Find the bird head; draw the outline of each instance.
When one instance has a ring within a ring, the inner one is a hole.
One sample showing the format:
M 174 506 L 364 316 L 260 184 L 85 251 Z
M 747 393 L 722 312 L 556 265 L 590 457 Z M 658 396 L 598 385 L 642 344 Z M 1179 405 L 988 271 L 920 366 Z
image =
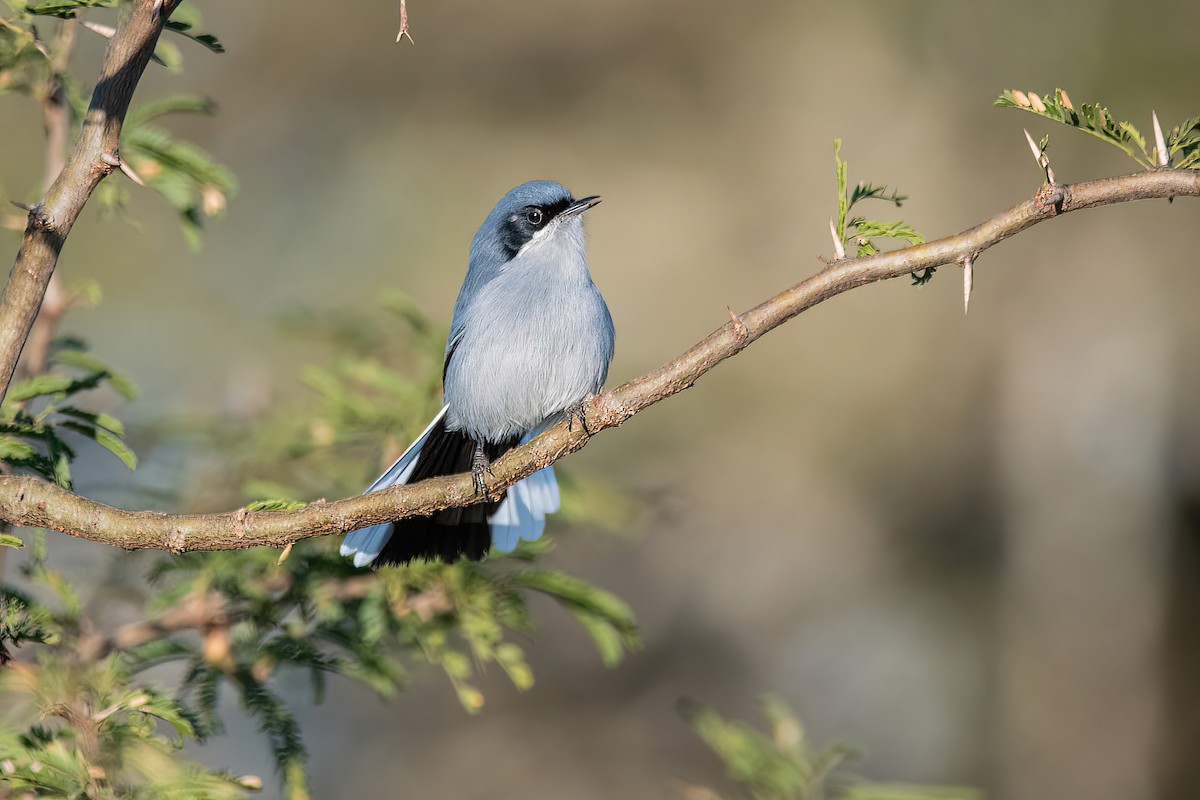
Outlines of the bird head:
M 471 252 L 473 262 L 481 260 L 506 262 L 515 258 L 524 250 L 546 240 L 562 236 L 579 236 L 582 213 L 600 202 L 600 196 L 591 196 L 576 200 L 563 185 L 551 181 L 533 181 L 518 186 L 504 195 L 485 220 L 473 240 Z

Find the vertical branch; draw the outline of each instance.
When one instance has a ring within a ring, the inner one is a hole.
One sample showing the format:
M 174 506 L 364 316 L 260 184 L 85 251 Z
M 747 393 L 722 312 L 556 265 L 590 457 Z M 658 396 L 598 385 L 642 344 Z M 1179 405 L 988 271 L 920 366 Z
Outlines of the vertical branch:
M 166 21 L 181 0 L 134 0 L 110 41 L 92 99 L 73 150 L 42 201 L 30 211 L 22 244 L 0 300 L 0 400 L 6 392 L 53 274 L 63 246 L 77 218 L 99 182 L 119 164 L 119 141 L 121 128 L 135 90 Z

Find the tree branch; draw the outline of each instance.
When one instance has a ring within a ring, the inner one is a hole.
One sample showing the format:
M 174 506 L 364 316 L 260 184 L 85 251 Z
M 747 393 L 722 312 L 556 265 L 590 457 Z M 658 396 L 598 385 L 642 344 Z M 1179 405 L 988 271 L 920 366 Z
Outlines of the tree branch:
M 157 12 L 158 0 L 135 0 L 109 43 L 99 77 L 78 138 L 72 152 L 42 201 L 30 210 L 22 244 L 0 301 L 0 401 L 7 391 L 22 350 L 41 305 L 62 248 L 78 216 L 98 184 L 119 164 L 119 142 L 122 125 L 137 85 L 152 54 L 167 18 L 181 0 L 167 0 Z
M 833 261 L 827 268 L 731 320 L 664 367 L 591 399 L 586 405 L 587 430 L 561 422 L 526 445 L 509 452 L 493 464 L 493 494 L 586 445 L 593 434 L 617 426 L 644 409 L 687 388 L 716 365 L 740 352 L 760 337 L 804 311 L 832 297 L 867 284 L 965 260 L 1038 223 L 1072 211 L 1151 198 L 1200 197 L 1200 171 L 1161 169 L 1072 185 L 1046 184 L 1035 197 L 962 233 L 920 245 L 866 257 Z M 226 550 L 265 545 L 278 547 L 308 538 L 482 502 L 474 492 L 470 474 L 432 479 L 330 503 L 321 500 L 295 511 L 171 515 L 121 510 L 83 498 L 46 481 L 26 476 L 0 476 L 0 519 L 19 525 L 47 528 L 128 549 L 159 549 L 180 553 L 193 550 Z

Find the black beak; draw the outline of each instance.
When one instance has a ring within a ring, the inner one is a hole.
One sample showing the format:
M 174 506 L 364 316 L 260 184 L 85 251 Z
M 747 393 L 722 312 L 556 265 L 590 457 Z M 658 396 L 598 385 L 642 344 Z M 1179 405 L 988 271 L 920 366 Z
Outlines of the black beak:
M 579 214 L 593 207 L 601 202 L 601 196 L 590 196 L 575 201 L 560 213 L 561 216 L 569 216 Z

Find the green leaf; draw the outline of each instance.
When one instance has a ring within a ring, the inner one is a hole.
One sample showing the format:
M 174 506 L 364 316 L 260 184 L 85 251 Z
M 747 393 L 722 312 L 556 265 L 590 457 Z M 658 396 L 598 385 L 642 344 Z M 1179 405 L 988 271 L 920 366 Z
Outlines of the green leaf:
M 846 233 L 846 218 L 850 205 L 846 190 L 848 164 L 839 157 L 842 144 L 842 139 L 835 139 L 835 163 L 836 179 L 838 190 L 838 211 L 836 229 L 839 238 L 844 240 Z
M 72 406 L 60 406 L 56 408 L 57 413 L 74 417 L 85 421 L 96 427 L 103 428 L 122 438 L 125 434 L 125 430 L 123 425 L 119 420 L 104 412 L 87 412 Z
M 63 19 L 74 18 L 79 10 L 96 7 L 117 7 L 117 0 L 33 0 L 25 4 L 25 11 L 30 14 L 55 17 Z
M 181 740 L 197 738 L 196 729 L 179 704 L 171 699 L 149 691 L 140 693 L 139 697 L 131 699 L 130 707 L 141 713 L 153 716 L 167 722 L 175 729 Z M 144 699 L 143 703 L 139 704 L 136 701 Z
M 867 183 L 861 182 L 855 187 L 848 202 L 851 207 L 859 201 L 869 199 L 876 199 L 891 202 L 899 208 L 908 197 L 900 194 L 896 191 L 889 192 L 887 186 L 877 186 Z
M 59 454 L 54 461 L 54 467 L 53 480 L 59 486 L 65 489 L 72 489 L 71 469 L 70 466 L 71 462 L 71 458 L 68 453 L 64 452 Z
M 123 139 L 123 146 L 142 156 L 155 159 L 167 172 L 184 176 L 199 185 L 213 185 L 226 192 L 232 192 L 236 187 L 236 181 L 228 170 L 214 161 L 210 155 L 195 145 L 177 140 L 161 129 L 148 125 L 142 125 L 132 130 L 126 130 Z M 159 175 L 142 175 L 150 186 L 163 178 Z
M 11 387 L 6 396 L 6 400 L 15 403 L 23 402 L 40 396 L 57 394 L 69 390 L 75 382 L 75 379 L 69 376 L 50 374 L 44 374 L 18 382 Z
M 1146 146 L 1146 138 L 1131 122 L 1115 120 L 1107 108 L 1098 104 L 1083 104 L 1076 108 L 1062 89 L 1057 89 L 1051 94 L 1042 97 L 1036 93 L 1016 90 L 1005 90 L 993 103 L 997 106 L 1021 109 L 1074 128 L 1107 142 L 1121 150 L 1145 169 L 1153 169 L 1157 166 Z M 1172 156 L 1176 152 L 1168 145 L 1168 154 Z
M 570 611 L 592 639 L 604 665 L 609 668 L 613 668 L 619 665 L 625 653 L 625 641 L 620 632 L 606 621 L 581 609 L 569 607 Z
M 882 222 L 870 220 L 857 220 L 854 225 L 854 236 L 867 239 L 882 238 L 899 238 L 904 239 L 911 245 L 921 244 L 925 241 L 923 236 L 910 226 L 902 221 L 890 222 Z
M 305 507 L 307 503 L 283 499 L 268 499 L 266 500 L 259 500 L 248 503 L 245 507 L 246 512 L 290 511 Z
M 73 422 L 63 422 L 62 427 L 73 430 L 93 440 L 113 453 L 131 470 L 135 470 L 137 465 L 137 456 L 120 437 L 105 428 L 95 427 Z
M 36 456 L 37 452 L 31 445 L 10 436 L 0 436 L 0 460 L 7 462 L 22 461 Z
M 210 34 L 195 34 L 191 32 L 193 26 L 189 23 L 177 20 L 168 20 L 165 27 L 171 31 L 177 33 L 198 43 L 215 53 L 224 53 L 226 48 L 218 41 L 216 37 Z
M 912 281 L 911 285 L 920 286 L 928 284 L 936 272 L 937 267 L 930 267 L 919 273 L 915 271 L 911 273 Z
M 135 128 L 159 117 L 178 113 L 211 115 L 216 112 L 216 104 L 208 97 L 193 93 L 175 93 L 143 103 L 131 109 L 127 116 L 125 125 L 130 128 Z
M 123 374 L 114 370 L 99 359 L 80 349 L 70 348 L 64 348 L 54 353 L 53 360 L 64 365 L 71 366 L 96 373 L 102 373 L 103 379 L 107 381 L 111 387 L 127 400 L 132 400 L 136 399 L 138 392 L 135 384 Z
M 14 548 L 24 548 L 24 542 L 18 537 L 14 535 L 5 533 L 0 533 L 0 546 Z
M 624 652 L 640 647 L 640 636 L 631 611 L 627 605 L 613 595 L 576 578 L 559 572 L 546 570 L 526 570 L 513 574 L 509 579 L 514 587 L 535 590 L 548 595 L 559 601 L 577 618 L 593 639 L 606 665 L 612 666 L 619 662 Z

